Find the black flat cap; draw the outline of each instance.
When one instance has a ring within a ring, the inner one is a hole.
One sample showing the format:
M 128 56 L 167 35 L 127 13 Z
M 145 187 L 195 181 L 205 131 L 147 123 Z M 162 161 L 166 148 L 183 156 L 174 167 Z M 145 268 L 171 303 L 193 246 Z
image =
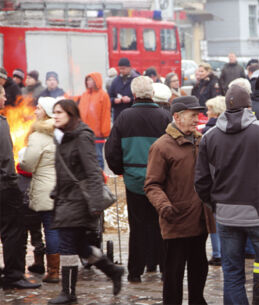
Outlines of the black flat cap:
M 173 115 L 174 113 L 186 110 L 203 110 L 206 108 L 202 106 L 199 103 L 198 99 L 194 96 L 182 96 L 184 97 L 180 97 L 173 100 L 171 107 L 171 114 Z

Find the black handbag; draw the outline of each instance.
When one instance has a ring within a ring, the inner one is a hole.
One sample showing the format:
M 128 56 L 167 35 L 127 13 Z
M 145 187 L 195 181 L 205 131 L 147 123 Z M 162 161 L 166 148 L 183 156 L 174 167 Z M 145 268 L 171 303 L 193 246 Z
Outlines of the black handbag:
M 103 191 L 102 196 L 100 196 L 100 200 L 96 200 L 96 198 L 92 199 L 90 195 L 90 189 L 89 191 L 90 186 L 86 179 L 79 181 L 74 175 L 65 163 L 63 158 L 59 152 L 60 151 L 57 151 L 57 155 L 62 165 L 67 173 L 70 177 L 73 182 L 78 186 L 85 200 L 90 214 L 98 214 L 102 213 L 105 209 L 109 208 L 112 204 L 116 202 L 117 200 L 116 196 L 112 193 L 108 186 L 107 186 L 104 182 L 102 187 Z

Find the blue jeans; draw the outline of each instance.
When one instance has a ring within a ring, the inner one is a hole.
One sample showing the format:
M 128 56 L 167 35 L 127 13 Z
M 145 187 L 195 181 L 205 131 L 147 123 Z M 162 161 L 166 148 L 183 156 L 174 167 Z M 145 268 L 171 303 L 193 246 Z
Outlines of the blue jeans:
M 255 253 L 251 240 L 248 238 L 246 243 L 245 252 L 246 254 L 250 254 L 254 255 Z
M 245 248 L 247 237 L 249 237 L 254 247 L 256 257 L 255 262 L 259 262 L 259 227 L 238 227 L 226 226 L 219 224 L 219 233 L 221 245 L 222 263 L 224 278 L 224 305 L 249 305 L 245 288 Z M 257 287 L 259 283 L 259 273 L 254 273 L 254 287 L 253 296 L 254 300 L 259 300 L 259 290 Z
M 59 239 L 58 230 L 54 230 L 50 228 L 52 223 L 53 215 L 53 211 L 43 211 L 45 212 L 40 212 L 40 214 L 43 225 L 45 237 L 46 247 L 46 254 L 54 254 L 58 253 L 59 241 Z
M 99 164 L 102 169 L 103 171 L 104 169 L 104 165 L 103 150 L 104 143 L 96 143 L 96 149 L 98 162 Z M 103 138 L 96 138 L 96 141 L 102 141 L 105 139 Z
M 87 237 L 85 228 L 77 227 L 79 228 L 60 228 L 59 230 L 60 242 L 59 247 L 59 251 L 60 255 L 79 255 L 80 257 L 87 258 L 92 255 L 92 248 L 90 247 L 90 243 Z
M 212 247 L 212 257 L 217 258 L 221 258 L 221 251 L 220 240 L 218 232 L 219 228 L 218 230 L 218 223 L 216 223 L 216 233 L 214 233 L 210 234 L 211 241 Z

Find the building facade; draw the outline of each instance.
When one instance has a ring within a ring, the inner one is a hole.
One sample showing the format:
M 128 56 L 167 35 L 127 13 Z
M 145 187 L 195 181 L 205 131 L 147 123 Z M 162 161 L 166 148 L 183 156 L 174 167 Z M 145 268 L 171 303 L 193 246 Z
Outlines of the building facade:
M 258 51 L 259 47 L 259 29 L 258 16 L 259 4 L 258 0 L 207 0 L 205 7 L 206 11 L 214 15 L 213 20 L 207 21 L 205 28 L 205 38 L 207 42 L 208 56 L 227 56 L 228 53 L 233 52 L 237 54 L 237 56 L 244 57 L 258 57 L 259 55 Z

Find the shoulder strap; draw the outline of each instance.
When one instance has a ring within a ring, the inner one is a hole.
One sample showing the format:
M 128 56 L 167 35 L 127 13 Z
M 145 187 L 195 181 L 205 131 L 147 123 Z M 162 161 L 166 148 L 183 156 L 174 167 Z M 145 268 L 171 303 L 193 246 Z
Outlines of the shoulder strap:
M 76 185 L 77 183 L 78 185 L 79 181 L 73 174 L 70 170 L 65 163 L 63 158 L 57 148 L 57 156 L 63 167 L 69 176 Z

